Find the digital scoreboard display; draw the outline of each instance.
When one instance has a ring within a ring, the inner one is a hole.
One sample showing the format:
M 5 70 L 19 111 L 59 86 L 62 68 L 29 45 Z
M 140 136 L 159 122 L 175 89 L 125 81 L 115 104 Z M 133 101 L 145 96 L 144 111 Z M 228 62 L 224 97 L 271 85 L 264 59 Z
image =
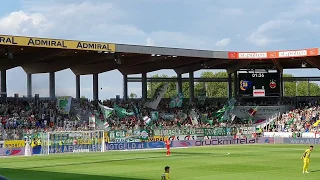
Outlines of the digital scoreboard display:
M 276 73 L 239 73 L 238 76 L 238 83 L 239 88 L 238 91 L 240 96 L 248 96 L 259 97 L 276 96 L 280 96 L 280 74 L 275 72 Z

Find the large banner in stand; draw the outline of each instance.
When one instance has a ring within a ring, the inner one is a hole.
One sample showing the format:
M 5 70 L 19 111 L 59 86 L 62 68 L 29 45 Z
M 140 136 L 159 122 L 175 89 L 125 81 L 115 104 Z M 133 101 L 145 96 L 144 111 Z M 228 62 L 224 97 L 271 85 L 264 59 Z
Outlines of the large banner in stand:
M 148 139 L 149 133 L 147 130 L 141 129 L 142 130 L 138 129 L 139 130 L 121 130 L 109 131 L 108 135 L 109 139 L 108 143 L 109 142 L 116 143 L 133 142 L 140 142 Z
M 257 112 L 254 117 L 256 119 L 268 119 L 276 115 L 277 114 L 281 113 L 281 114 L 292 109 L 292 106 L 259 106 Z M 233 110 L 232 110 L 234 115 L 235 114 L 237 117 L 247 119 L 248 117 L 248 112 L 251 108 L 252 109 L 256 108 L 256 106 L 235 106 Z
M 163 129 L 153 130 L 153 135 L 156 136 L 167 136 L 171 137 L 172 136 L 189 135 L 203 135 L 203 128 L 180 128 L 182 129 L 176 128 L 172 128 L 174 129 Z

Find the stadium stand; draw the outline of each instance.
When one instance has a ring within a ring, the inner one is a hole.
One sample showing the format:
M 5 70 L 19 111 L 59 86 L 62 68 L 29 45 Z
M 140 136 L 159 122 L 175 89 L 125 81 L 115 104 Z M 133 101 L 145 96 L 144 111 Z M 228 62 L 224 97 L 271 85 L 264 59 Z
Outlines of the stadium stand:
M 57 102 L 48 100 L 30 101 L 22 99 L 14 99 L 0 105 L 0 140 L 12 140 L 23 139 L 26 134 L 31 134 L 37 132 L 70 131 L 83 131 L 92 130 L 88 120 L 90 116 L 95 116 L 97 125 L 94 129 L 104 129 L 106 123 L 100 110 L 97 102 L 92 101 L 85 99 L 78 100 L 72 99 L 72 108 L 69 114 L 60 113 L 57 108 Z M 229 127 L 240 126 L 245 123 L 250 125 L 251 122 L 238 120 L 225 122 L 220 122 L 214 117 L 213 113 L 222 107 L 222 103 L 218 102 L 208 102 L 203 106 L 196 103 L 192 105 L 183 104 L 182 108 L 169 108 L 169 102 L 164 101 L 158 105 L 158 112 L 161 114 L 169 113 L 174 115 L 174 120 L 168 121 L 163 117 L 159 115 L 159 120 L 154 122 L 151 126 L 146 126 L 146 122 L 134 116 L 128 116 L 120 118 L 114 114 L 109 118 L 108 129 L 113 130 L 145 128 L 143 127 L 154 128 L 190 127 Z M 291 132 L 295 131 L 304 132 L 311 132 L 318 131 L 318 128 L 310 126 L 319 119 L 320 108 L 316 106 L 317 102 L 306 102 L 299 105 L 307 105 L 312 108 L 301 108 L 292 110 L 281 115 L 260 131 L 279 132 Z M 152 110 L 142 107 L 138 100 L 124 101 L 108 100 L 100 103 L 105 106 L 113 108 L 115 105 L 128 110 L 128 112 L 133 112 L 133 105 L 139 106 L 142 116 L 149 116 Z M 198 115 L 206 114 L 207 119 L 213 119 L 212 123 L 201 121 L 196 125 L 192 124 L 191 119 L 187 116 L 193 108 Z M 287 103 L 293 103 L 288 100 Z

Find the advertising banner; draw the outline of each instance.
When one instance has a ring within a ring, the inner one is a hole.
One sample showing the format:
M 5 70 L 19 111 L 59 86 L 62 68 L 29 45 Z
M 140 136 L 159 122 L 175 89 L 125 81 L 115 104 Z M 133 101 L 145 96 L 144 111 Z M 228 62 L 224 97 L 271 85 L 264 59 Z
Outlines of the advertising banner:
M 318 138 L 319 136 L 320 135 L 312 132 L 305 132 L 303 133 L 302 134 L 302 138 Z
M 165 143 L 163 142 L 148 142 L 148 147 L 146 148 L 152 148 L 150 149 L 155 148 L 165 148 Z
M 256 144 L 258 140 L 255 138 L 222 138 L 214 138 L 216 139 L 200 140 L 196 140 L 195 143 L 196 146 L 203 146 L 220 145 L 233 145 L 250 144 Z
M 283 138 L 279 137 L 259 137 L 258 140 L 258 144 L 283 144 Z
M 106 146 L 106 150 L 129 150 L 142 149 L 146 149 L 148 147 L 148 143 L 140 142 L 131 142 L 127 143 L 108 143 Z
M 286 144 L 307 144 L 309 145 L 320 144 L 320 139 L 316 138 L 283 138 L 283 143 Z
M 65 153 L 69 152 L 73 153 L 80 152 L 101 152 L 101 146 L 100 144 L 98 145 L 70 145 L 54 146 L 50 146 L 49 149 L 50 154 L 61 153 Z M 33 151 L 35 155 L 35 151 L 33 149 Z M 41 151 L 41 146 L 40 149 Z
M 225 136 L 229 135 L 227 133 L 227 129 L 225 128 L 204 128 L 204 136 Z
M 264 132 L 263 135 L 265 137 L 285 137 L 290 138 L 294 135 L 293 134 L 292 132 Z
M 14 36 L 0 35 L 0 40 L 1 38 L 0 44 L 6 45 L 19 46 L 40 47 L 49 48 L 70 49 L 77 50 L 96 51 L 100 51 L 115 52 L 116 46 L 115 44 L 96 42 L 75 41 L 67 40 L 52 39 L 42 38 L 28 37 Z
M 171 146 L 172 147 L 188 147 L 197 146 L 195 145 L 196 141 L 197 140 L 181 140 L 179 141 L 172 141 Z
M 26 148 L 21 147 L 23 148 L 0 148 L 0 156 L 13 156 L 24 155 L 25 149 Z
M 149 136 L 148 139 L 149 142 L 164 141 L 168 140 L 170 137 L 168 136 Z
M 3 148 L 4 146 L 4 141 L 0 141 L 0 148 Z
M 41 154 L 41 148 L 43 147 L 39 146 L 36 146 L 32 148 L 32 154 L 36 155 L 37 154 Z
M 127 131 L 123 130 L 118 130 L 114 131 L 109 131 L 109 137 L 111 142 L 113 142 L 115 138 L 125 138 L 127 133 Z
M 173 136 L 169 137 L 169 140 L 172 141 L 188 140 L 197 140 L 197 136 L 195 135 L 181 135 L 179 136 Z
M 197 133 L 203 134 L 203 130 L 201 128 L 195 129 L 197 128 L 184 128 L 180 129 L 178 128 L 175 128 L 171 129 L 163 129 L 153 130 L 153 135 L 158 136 L 171 136 L 188 135 L 192 135 L 199 134 Z
M 4 144 L 4 148 L 18 148 L 25 147 L 25 141 L 23 140 L 8 140 L 10 141 L 5 141 Z
M 254 127 L 240 127 L 239 130 L 242 134 L 249 135 L 250 135 L 256 132 L 256 128 Z

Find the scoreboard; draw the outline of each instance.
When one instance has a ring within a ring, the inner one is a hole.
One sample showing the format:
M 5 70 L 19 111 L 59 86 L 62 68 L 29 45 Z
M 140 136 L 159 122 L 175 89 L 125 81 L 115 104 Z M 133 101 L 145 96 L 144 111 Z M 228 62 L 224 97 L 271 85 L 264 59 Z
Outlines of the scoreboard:
M 248 96 L 257 97 L 276 96 L 280 96 L 280 74 L 276 72 L 272 73 L 262 73 L 258 72 L 260 73 L 239 73 L 238 75 L 239 85 L 238 83 L 239 89 L 238 88 L 239 96 L 241 97 Z

